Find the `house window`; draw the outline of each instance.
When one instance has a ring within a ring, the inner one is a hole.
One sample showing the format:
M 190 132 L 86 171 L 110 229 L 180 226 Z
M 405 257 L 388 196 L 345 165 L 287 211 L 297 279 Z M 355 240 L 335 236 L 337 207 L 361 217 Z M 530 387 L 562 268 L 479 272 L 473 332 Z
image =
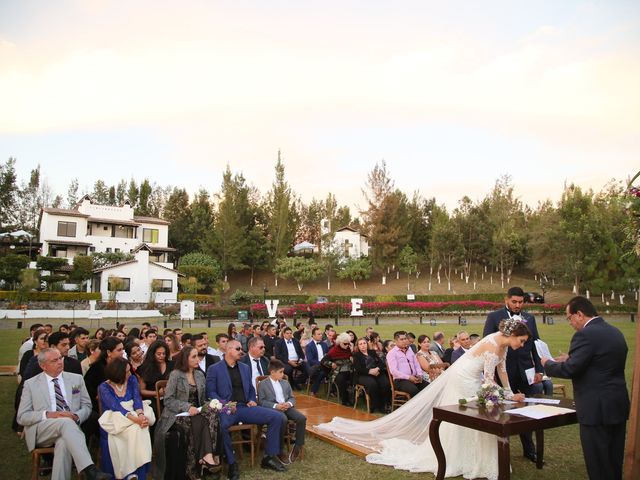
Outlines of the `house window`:
M 106 249 L 106 253 L 110 253 L 112 252 L 112 248 L 111 247 L 107 247 Z
M 91 252 L 95 252 L 95 246 L 91 246 L 90 248 L 89 246 L 89 251 Z
M 143 242 L 150 243 L 158 243 L 159 239 L 159 230 L 157 229 L 152 229 L 144 228 L 143 231 Z
M 156 292 L 166 292 L 171 293 L 173 290 L 173 281 L 170 279 L 157 279 L 155 280 L 154 281 L 154 287 Z
M 119 281 L 120 283 L 119 287 L 116 291 L 130 291 L 130 278 L 114 277 L 109 277 L 108 282 L 108 291 L 115 291 L 115 289 L 113 283 L 115 281 Z
M 76 237 L 76 222 L 59 221 L 58 224 L 57 235 L 64 237 Z

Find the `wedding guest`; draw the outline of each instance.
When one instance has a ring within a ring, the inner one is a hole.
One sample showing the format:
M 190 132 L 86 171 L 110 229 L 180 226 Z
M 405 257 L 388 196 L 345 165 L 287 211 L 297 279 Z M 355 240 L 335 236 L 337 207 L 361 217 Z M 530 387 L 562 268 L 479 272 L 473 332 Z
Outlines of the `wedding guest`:
M 352 406 L 353 404 L 348 395 L 348 387 L 351 382 L 352 374 L 352 355 L 350 339 L 350 335 L 345 332 L 338 335 L 336 339 L 336 343 L 327 353 L 321 361 L 322 365 L 329 370 L 330 385 L 334 382 L 338 389 L 339 396 L 342 404 L 346 406 Z
M 276 333 L 276 326 L 270 323 L 266 328 L 266 333 L 263 338 L 265 345 L 265 356 L 270 360 L 275 359 L 275 354 L 274 352 L 275 344 L 278 339 Z
M 295 408 L 296 402 L 290 385 L 288 381 L 283 379 L 284 375 L 284 364 L 276 359 L 270 363 L 268 368 L 269 378 L 259 383 L 258 392 L 259 405 L 266 408 L 274 409 L 281 412 L 285 417 L 282 423 L 286 424 L 287 420 L 293 420 L 296 425 L 294 446 L 288 456 L 288 463 L 292 463 L 303 453 L 306 425 L 306 417 Z
M 185 346 L 176 358 L 175 369 L 171 372 L 165 391 L 164 408 L 155 429 L 154 451 L 155 455 L 154 478 L 171 480 L 186 478 L 191 480 L 200 479 L 204 470 L 212 470 L 219 464 L 220 446 L 218 442 L 218 413 L 208 408 L 203 408 L 206 404 L 206 390 L 205 377 L 198 367 L 198 355 L 195 347 Z M 169 449 L 165 443 L 166 433 L 174 431 L 187 442 L 185 458 L 179 458 L 183 450 L 174 448 Z M 187 416 L 176 416 L 186 412 Z
M 38 353 L 49 347 L 48 339 L 48 335 L 44 329 L 39 329 L 34 332 L 33 336 L 32 341 L 33 348 L 24 353 L 20 361 L 19 372 L 20 377 L 23 377 L 28 364 L 31 359 L 35 357 L 37 358 Z
M 451 357 L 451 365 L 457 360 L 465 353 L 470 349 L 471 340 L 469 335 L 467 331 L 462 331 L 457 333 L 457 339 L 460 346 L 452 352 Z
M 420 335 L 418 338 L 418 345 L 420 348 L 417 353 L 416 357 L 423 371 L 427 375 L 426 381 L 432 381 L 443 372 L 443 370 L 449 366 L 448 364 L 444 363 L 436 353 L 430 349 L 431 343 L 429 337 L 426 335 Z
M 438 355 L 441 360 L 443 360 L 445 353 L 444 342 L 445 344 L 445 336 L 443 332 L 434 332 L 433 340 L 430 344 L 430 350 L 434 352 Z
M 114 432 L 108 433 L 101 425 L 100 434 L 101 469 L 117 478 L 145 480 L 151 461 L 151 442 L 149 434 L 149 421 L 145 415 L 136 376 L 132 375 L 129 363 L 123 358 L 116 358 L 105 367 L 106 381 L 99 386 L 98 393 L 103 412 L 118 412 L 138 428 L 126 428 L 126 433 L 117 434 Z M 110 449 L 110 443 L 117 442 L 120 447 L 126 448 L 127 455 L 120 457 L 117 452 L 124 451 L 120 448 Z M 123 402 L 132 402 L 132 408 L 128 409 L 123 406 Z M 117 439 L 108 440 L 113 434 Z
M 473 333 L 469 335 L 470 339 L 470 348 L 476 345 L 480 340 L 481 339 L 479 334 Z
M 141 349 L 139 344 L 139 340 L 129 337 L 125 344 L 125 350 L 131 369 L 131 374 L 137 375 L 138 371 L 144 360 L 144 354 Z
M 364 386 L 371 400 L 371 413 L 378 411 L 382 413 L 386 413 L 386 407 L 390 401 L 390 385 L 384 362 L 377 354 L 374 350 L 368 349 L 368 342 L 366 338 L 362 337 L 357 342 L 357 346 L 356 350 L 353 354 L 353 364 L 356 375 L 356 382 Z
M 591 302 L 584 297 L 578 296 L 571 299 L 566 307 L 567 320 L 576 331 L 571 341 L 569 353 L 554 359 L 545 358 L 541 360 L 547 375 L 562 378 L 571 378 L 573 384 L 577 417 L 580 425 L 580 437 L 588 474 L 591 480 L 621 480 L 622 476 L 626 426 L 630 407 L 624 371 L 628 349 L 624 336 L 617 328 L 608 323 L 599 315 Z
M 275 357 L 285 365 L 285 372 L 293 388 L 301 388 L 301 385 L 305 383 L 308 377 L 307 364 L 304 362 L 305 356 L 299 341 L 293 337 L 293 333 L 291 327 L 285 327 L 283 331 L 283 338 L 275 342 Z M 297 373 L 294 377 L 294 372 Z
M 378 333 L 370 329 L 369 334 L 366 338 L 368 343 L 368 349 L 374 351 L 377 355 L 381 357 L 381 358 L 385 356 L 384 348 L 382 342 L 380 341 L 380 337 Z
M 445 349 L 445 352 L 443 357 L 442 358 L 443 362 L 451 364 L 451 358 L 454 350 L 458 348 L 460 346 L 456 335 L 453 335 L 449 340 L 449 348 Z
M 417 352 L 418 348 L 415 343 L 416 339 L 415 335 L 411 332 L 407 332 L 407 339 L 409 343 L 409 348 L 413 351 L 414 355 Z
M 99 327 L 94 333 L 94 335 L 90 338 L 96 339 L 100 341 L 104 338 L 105 329 L 103 327 Z
M 134 327 L 130 329 L 128 335 L 127 333 L 127 338 L 129 338 L 139 340 L 140 336 L 140 329 L 136 327 Z
M 143 343 L 140 345 L 146 356 L 146 354 L 149 348 L 153 343 L 157 341 L 157 331 L 152 329 L 148 329 L 143 333 L 144 339 Z
M 32 350 L 34 345 L 34 340 L 33 340 L 35 332 L 40 329 L 43 329 L 43 325 L 39 323 L 31 325 L 30 330 L 29 337 L 23 341 L 19 349 L 18 356 L 17 371 L 19 372 L 20 368 L 20 364 L 23 356 L 26 352 Z M 18 373 L 18 384 L 21 380 Z
M 209 367 L 219 361 L 221 361 L 219 357 L 208 353 L 208 344 L 205 338 L 201 334 L 193 335 L 192 342 L 195 349 L 196 349 L 199 361 L 199 367 L 203 374 L 205 374 Z
M 230 323 L 228 326 L 227 333 L 229 340 L 235 340 L 237 335 L 238 335 L 236 326 L 234 323 Z
M 73 345 L 69 351 L 68 356 L 77 360 L 81 362 L 88 356 L 87 345 L 89 341 L 89 331 L 81 327 L 74 330 L 73 336 L 70 340 L 72 341 Z
M 407 393 L 413 397 L 429 384 L 423 381 L 422 370 L 413 352 L 409 347 L 409 342 L 406 331 L 398 331 L 394 333 L 394 339 L 397 345 L 387 353 L 387 367 L 393 379 L 394 383 L 396 389 Z
M 92 364 L 99 360 L 100 354 L 100 348 L 99 350 L 100 341 L 94 338 L 89 341 L 87 345 L 88 356 L 81 362 L 82 373 L 83 377 L 84 377 Z
M 143 362 L 138 369 L 138 375 L 140 382 L 140 391 L 143 398 L 152 399 L 152 407 L 157 409 L 156 402 L 157 395 L 155 388 L 157 381 L 162 380 L 167 380 L 173 367 L 173 361 L 167 358 L 169 349 L 165 342 L 161 340 L 157 340 L 149 346 Z M 160 412 L 155 412 L 158 417 Z
M 218 348 L 215 348 L 212 355 L 217 356 L 221 360 L 222 360 L 226 351 L 226 346 L 229 340 L 229 336 L 224 333 L 220 333 L 215 336 L 216 346 Z
M 351 348 L 353 353 L 356 350 L 357 336 L 353 330 L 346 330 L 346 333 L 349 334 L 350 338 Z
M 307 345 L 305 349 L 305 354 L 311 382 L 310 392 L 311 396 L 316 396 L 322 381 L 327 377 L 326 371 L 321 364 L 321 359 L 325 356 L 329 349 L 326 343 L 322 341 L 323 332 L 320 328 L 314 327 L 312 331 L 312 339 Z
M 168 345 L 169 349 L 169 358 L 172 359 L 180 352 L 180 345 L 176 337 L 173 333 L 169 333 L 164 336 L 164 342 Z
M 107 364 L 117 358 L 123 357 L 124 351 L 123 343 L 115 337 L 112 336 L 104 338 L 99 344 L 100 358 L 94 363 L 90 367 L 84 377 L 85 382 L 93 407 L 93 411 L 97 414 L 99 410 L 97 400 L 98 388 L 100 384 L 106 380 L 104 370 Z

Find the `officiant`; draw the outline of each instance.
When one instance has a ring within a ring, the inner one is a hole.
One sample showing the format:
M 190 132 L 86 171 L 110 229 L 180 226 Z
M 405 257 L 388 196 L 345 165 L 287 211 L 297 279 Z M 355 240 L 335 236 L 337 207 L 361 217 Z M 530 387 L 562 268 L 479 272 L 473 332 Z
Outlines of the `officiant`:
M 505 307 L 488 314 L 484 327 L 483 334 L 485 336 L 498 331 L 500 322 L 507 319 L 517 319 L 524 323 L 528 328 L 531 334 L 522 348 L 515 350 L 508 348 L 506 365 L 508 377 L 511 388 L 514 393 L 523 393 L 526 397 L 543 392 L 542 379 L 544 370 L 533 341 L 539 338 L 535 317 L 529 313 L 522 310 L 524 303 L 524 291 L 519 287 L 510 287 L 505 298 Z M 533 432 L 528 432 L 520 435 L 521 442 L 523 447 L 523 456 L 535 463 L 537 460 L 536 448 L 533 440 Z

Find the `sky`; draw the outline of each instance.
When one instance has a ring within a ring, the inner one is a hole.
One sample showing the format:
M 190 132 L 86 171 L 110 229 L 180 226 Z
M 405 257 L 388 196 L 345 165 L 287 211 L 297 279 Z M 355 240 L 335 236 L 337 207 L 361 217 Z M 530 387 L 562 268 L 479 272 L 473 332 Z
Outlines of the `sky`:
M 82 190 L 89 191 L 99 177 L 110 185 L 131 178 L 196 190 L 218 191 L 227 164 L 265 194 L 272 184 L 278 149 L 282 152 L 288 182 L 305 203 L 332 193 L 355 211 L 366 204 L 361 191 L 372 168 L 383 159 L 397 187 L 409 195 L 414 191 L 453 208 L 464 194 L 477 201 L 489 193 L 498 176 L 511 175 L 517 197 L 532 206 L 548 198 L 557 202 L 566 183 L 599 190 L 611 179 L 625 180 L 640 170 L 640 2 L 634 1 L 394 1 L 292 1 L 138 0 L 134 2 L 103 0 L 0 0 L 0 163 L 14 156 L 19 180 L 25 181 L 37 164 L 54 192 L 65 198 L 70 179 L 77 178 Z

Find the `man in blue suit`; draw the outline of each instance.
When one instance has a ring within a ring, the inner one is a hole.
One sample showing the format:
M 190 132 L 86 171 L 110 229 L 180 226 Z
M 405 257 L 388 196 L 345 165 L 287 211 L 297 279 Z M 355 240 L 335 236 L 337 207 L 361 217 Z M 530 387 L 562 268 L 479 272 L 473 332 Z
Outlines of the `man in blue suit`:
M 306 345 L 305 350 L 309 375 L 312 381 L 311 388 L 311 392 L 312 396 L 316 396 L 323 379 L 327 377 L 327 373 L 323 366 L 319 363 L 328 351 L 328 347 L 326 343 L 322 341 L 323 331 L 318 327 L 312 328 L 312 340 Z
M 498 331 L 500 322 L 507 319 L 515 318 L 526 324 L 531 334 L 522 348 L 515 350 L 509 348 L 507 354 L 506 365 L 509 382 L 513 393 L 522 393 L 529 396 L 543 392 L 542 379 L 544 371 L 533 341 L 540 339 L 537 329 L 535 317 L 522 309 L 524 302 L 524 291 L 519 287 L 513 287 L 508 290 L 505 300 L 505 307 L 488 314 L 483 331 L 483 337 Z M 531 432 L 520 435 L 524 456 L 535 463 L 537 459 L 536 451 Z M 525 371 L 535 369 L 534 382 L 530 385 Z
M 285 467 L 276 457 L 280 452 L 281 429 L 286 427 L 286 419 L 276 410 L 257 406 L 255 389 L 251 381 L 251 369 L 245 364 L 238 361 L 242 355 L 242 348 L 240 342 L 230 339 L 223 361 L 217 363 L 208 368 L 206 379 L 206 390 L 207 398 L 216 399 L 223 402 L 237 402 L 237 409 L 235 413 L 228 415 L 220 415 L 220 423 L 224 450 L 229 466 L 228 479 L 236 480 L 240 478 L 238 465 L 235 459 L 229 431 L 229 427 L 239 423 L 256 424 L 264 424 L 268 425 L 265 453 L 261 463 L 261 467 L 278 471 L 286 471 Z

